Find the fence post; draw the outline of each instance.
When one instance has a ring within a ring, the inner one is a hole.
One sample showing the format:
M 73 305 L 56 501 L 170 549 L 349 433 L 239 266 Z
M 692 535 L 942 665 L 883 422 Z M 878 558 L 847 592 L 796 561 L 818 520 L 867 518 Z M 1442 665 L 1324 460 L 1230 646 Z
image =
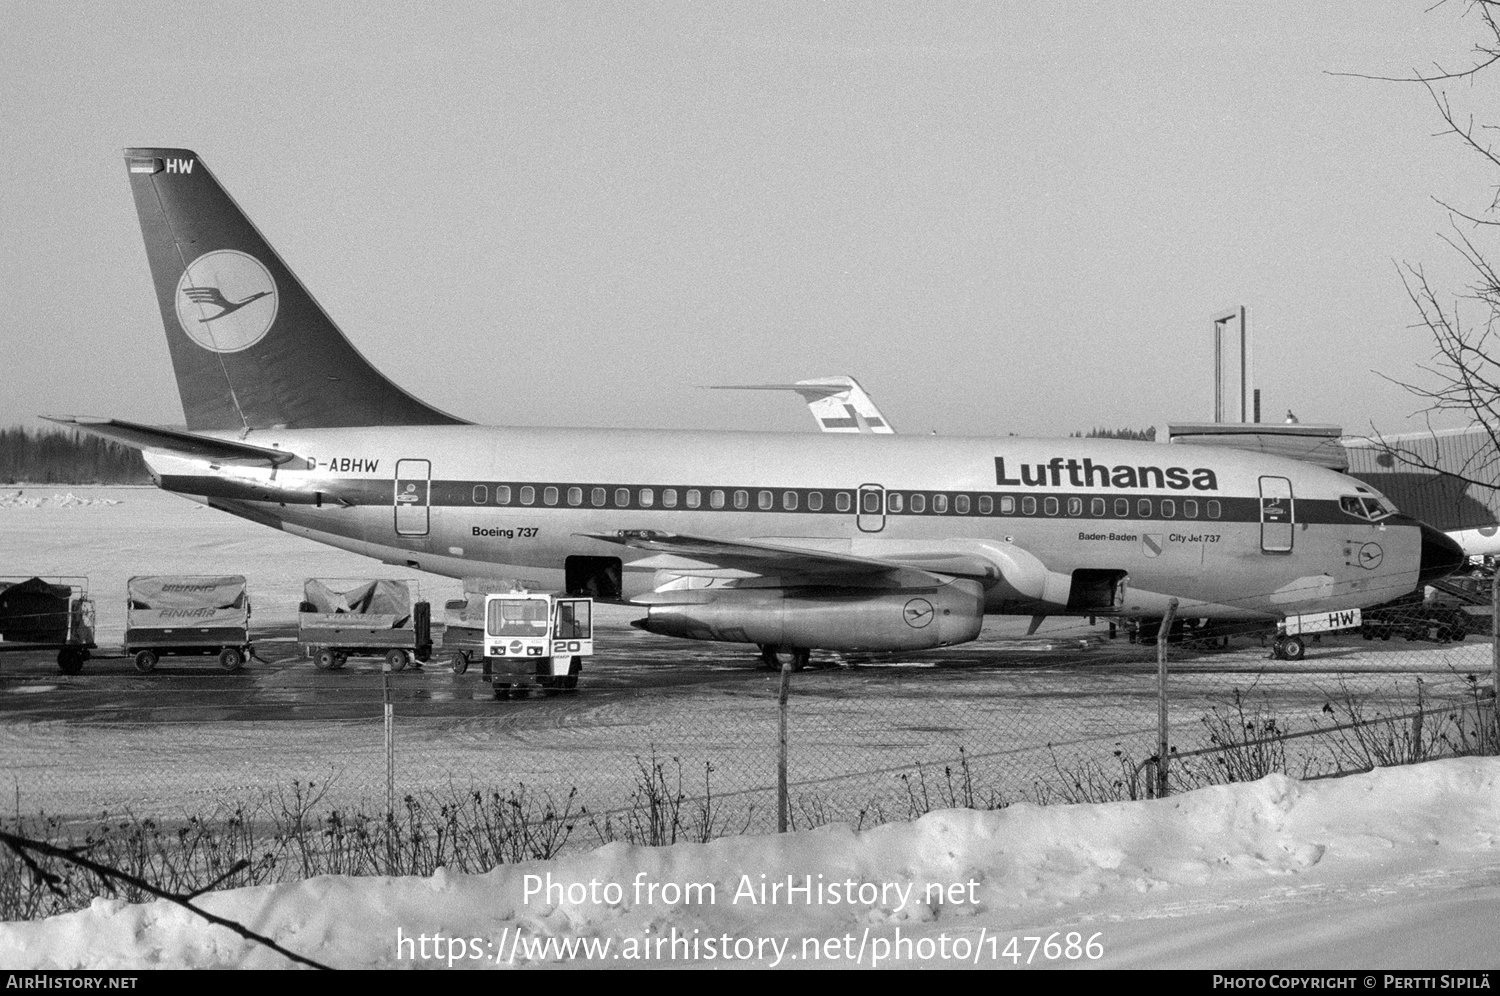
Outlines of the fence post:
M 1174 597 L 1169 603 L 1167 611 L 1160 625 L 1157 641 L 1158 675 L 1158 734 L 1156 776 L 1156 796 L 1160 798 L 1168 795 L 1168 752 L 1169 748 L 1168 725 L 1167 647 L 1172 626 L 1179 603 Z
M 1490 751 L 1500 752 L 1500 568 L 1497 568 L 1492 579 L 1492 692 L 1490 716 L 1490 723 L 1485 726 Z
M 383 665 L 383 683 L 384 727 L 387 773 L 387 807 L 388 819 L 394 819 L 394 803 L 395 799 L 394 778 L 393 710 L 391 676 L 391 664 L 387 659 Z
M 788 703 L 793 654 L 787 654 L 781 668 L 778 704 L 779 708 L 778 808 L 778 833 L 788 832 L 789 814 L 788 775 Z

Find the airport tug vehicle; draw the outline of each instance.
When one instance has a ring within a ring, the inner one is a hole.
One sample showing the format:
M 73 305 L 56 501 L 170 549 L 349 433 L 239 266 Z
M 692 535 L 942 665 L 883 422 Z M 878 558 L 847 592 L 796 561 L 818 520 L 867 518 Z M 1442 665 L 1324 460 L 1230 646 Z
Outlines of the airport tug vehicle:
M 516 589 L 508 592 L 486 594 L 483 637 L 484 673 L 497 699 L 509 697 L 513 687 L 522 695 L 533 681 L 547 694 L 576 690 L 583 657 L 593 653 L 592 598 L 569 597 Z

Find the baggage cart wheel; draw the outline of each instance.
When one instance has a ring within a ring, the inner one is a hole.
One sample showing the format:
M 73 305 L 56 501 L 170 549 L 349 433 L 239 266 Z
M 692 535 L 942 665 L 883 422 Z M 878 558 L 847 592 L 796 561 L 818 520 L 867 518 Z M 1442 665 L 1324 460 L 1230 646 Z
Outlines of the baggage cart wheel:
M 244 654 L 240 649 L 233 647 L 226 647 L 219 652 L 218 659 L 221 667 L 225 670 L 231 672 L 238 671 L 243 665 L 245 658 Z
M 155 667 L 159 659 L 157 654 L 151 650 L 141 650 L 134 655 L 133 663 L 137 671 L 141 673 L 150 673 Z
M 81 672 L 86 655 L 81 648 L 64 648 L 58 651 L 57 659 L 59 670 L 66 675 L 75 675 Z
M 452 654 L 450 661 L 450 666 L 453 674 L 458 675 L 465 674 L 469 666 L 469 659 L 467 654 L 461 651 L 457 651 Z
M 402 671 L 407 667 L 408 659 L 407 653 L 403 650 L 399 649 L 391 649 L 386 653 L 385 658 L 386 663 L 391 671 Z
M 321 648 L 313 654 L 313 662 L 316 669 L 321 670 L 331 670 L 338 666 L 338 662 L 337 657 L 333 651 L 327 648 Z
M 334 664 L 334 669 L 342 669 L 347 663 L 348 655 L 344 653 L 335 653 Z

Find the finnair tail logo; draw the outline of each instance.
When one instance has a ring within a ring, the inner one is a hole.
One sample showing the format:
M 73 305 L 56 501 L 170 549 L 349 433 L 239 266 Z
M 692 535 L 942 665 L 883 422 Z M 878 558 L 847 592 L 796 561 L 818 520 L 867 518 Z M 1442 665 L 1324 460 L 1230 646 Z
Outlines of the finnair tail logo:
M 233 250 L 218 250 L 199 257 L 188 266 L 179 281 L 176 293 L 176 310 L 182 330 L 197 344 L 214 352 L 227 353 L 244 350 L 262 339 L 273 324 L 278 310 L 277 288 L 271 274 L 261 262 L 248 254 Z

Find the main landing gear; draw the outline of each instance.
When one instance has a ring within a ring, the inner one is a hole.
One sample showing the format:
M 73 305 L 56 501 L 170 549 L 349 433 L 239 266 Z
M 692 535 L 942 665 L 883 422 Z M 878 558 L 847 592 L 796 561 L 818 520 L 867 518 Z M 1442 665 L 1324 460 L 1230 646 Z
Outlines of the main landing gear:
M 763 669 L 774 670 L 781 670 L 784 664 L 789 663 L 791 670 L 796 671 L 802 670 L 810 665 L 810 650 L 802 649 L 785 648 L 769 645 L 760 645 L 760 657 Z
M 1273 645 L 1273 654 L 1277 659 L 1294 661 L 1303 659 L 1306 651 L 1305 641 L 1299 636 L 1278 636 Z

